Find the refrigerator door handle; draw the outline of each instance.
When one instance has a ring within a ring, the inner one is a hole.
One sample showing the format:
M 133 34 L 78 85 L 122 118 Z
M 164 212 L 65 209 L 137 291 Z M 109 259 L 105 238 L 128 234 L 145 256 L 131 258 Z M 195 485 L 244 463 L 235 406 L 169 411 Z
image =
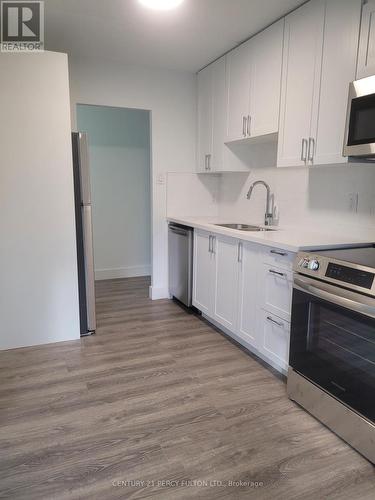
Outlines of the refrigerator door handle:
M 83 205 L 82 208 L 83 230 L 83 239 L 85 259 L 85 275 L 86 291 L 87 313 L 87 323 L 89 332 L 94 332 L 96 328 L 95 301 L 95 286 L 94 265 L 93 244 L 92 221 L 92 209 L 91 205 Z
M 80 174 L 81 196 L 82 205 L 91 205 L 91 192 L 90 171 L 89 162 L 88 141 L 88 137 L 86 133 L 78 132 L 78 150 L 80 169 Z

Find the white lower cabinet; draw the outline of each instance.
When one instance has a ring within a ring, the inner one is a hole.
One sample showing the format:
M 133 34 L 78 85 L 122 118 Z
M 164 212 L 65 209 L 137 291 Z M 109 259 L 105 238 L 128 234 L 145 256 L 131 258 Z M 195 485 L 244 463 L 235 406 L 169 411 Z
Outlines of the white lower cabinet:
M 289 352 L 290 328 L 290 323 L 267 311 L 260 308 L 258 318 L 258 334 L 260 338 L 260 344 L 258 348 L 265 358 L 270 360 L 275 368 L 280 368 L 284 371 L 288 370 Z
M 218 235 L 214 237 L 213 249 L 214 257 L 214 276 L 213 311 L 213 318 L 219 323 L 228 329 L 233 332 L 236 330 L 237 320 L 238 275 L 239 271 L 240 243 L 235 239 L 224 236 Z
M 286 372 L 288 366 L 290 322 L 292 290 L 292 272 L 291 265 L 293 254 L 275 249 L 276 254 L 268 247 L 205 231 L 195 230 L 194 237 L 194 264 L 193 305 L 216 324 L 221 325 L 229 334 L 233 333 L 236 339 L 250 349 L 281 371 Z
M 258 347 L 258 342 L 256 318 L 257 300 L 257 275 L 259 252 L 259 245 L 246 242 L 239 242 L 240 256 L 239 284 L 238 289 L 238 320 L 237 335 L 257 349 Z
M 193 305 L 205 314 L 209 315 L 212 309 L 213 300 L 211 288 L 214 277 L 212 245 L 213 236 L 209 233 L 202 231 L 194 230 L 194 248 L 193 283 Z
M 194 234 L 194 262 L 193 285 L 193 305 L 203 313 L 210 317 L 230 331 L 235 332 L 237 321 L 237 309 L 239 242 L 235 239 L 202 231 L 196 230 Z

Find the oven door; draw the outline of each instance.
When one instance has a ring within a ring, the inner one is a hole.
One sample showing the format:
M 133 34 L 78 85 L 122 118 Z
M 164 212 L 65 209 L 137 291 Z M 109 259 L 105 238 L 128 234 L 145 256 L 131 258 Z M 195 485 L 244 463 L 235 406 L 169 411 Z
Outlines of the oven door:
M 372 157 L 375 156 L 375 77 L 370 77 L 350 83 L 346 126 L 345 141 L 343 152 L 343 156 L 368 156 Z
M 304 277 L 296 276 L 294 282 L 291 329 L 290 366 L 295 370 L 353 409 L 372 421 L 375 421 L 375 301 L 371 298 L 341 288 Z

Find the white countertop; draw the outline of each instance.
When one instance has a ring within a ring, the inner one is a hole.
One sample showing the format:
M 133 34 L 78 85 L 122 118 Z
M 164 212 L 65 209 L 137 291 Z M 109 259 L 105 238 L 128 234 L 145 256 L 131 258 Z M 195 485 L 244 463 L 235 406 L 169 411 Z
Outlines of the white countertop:
M 299 227 L 277 227 L 275 231 L 249 232 L 225 228 L 215 225 L 219 223 L 230 223 L 238 221 L 220 219 L 212 217 L 186 217 L 179 216 L 175 217 L 167 217 L 168 221 L 236 238 L 243 240 L 274 247 L 293 252 L 312 250 L 334 249 L 336 248 L 367 245 L 375 242 L 375 234 L 369 234 L 366 238 L 354 237 L 350 235 L 336 234 L 330 231 L 320 232 Z

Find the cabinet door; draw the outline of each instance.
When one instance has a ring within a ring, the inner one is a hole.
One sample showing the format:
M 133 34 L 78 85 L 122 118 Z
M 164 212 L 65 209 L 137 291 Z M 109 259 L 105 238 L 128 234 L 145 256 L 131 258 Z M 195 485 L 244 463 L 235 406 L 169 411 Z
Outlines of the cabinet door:
M 285 24 L 282 83 L 280 117 L 280 125 L 278 147 L 278 166 L 301 166 L 306 164 L 307 160 L 306 140 L 310 137 L 312 110 L 318 96 L 316 91 L 318 87 L 322 53 L 324 18 L 325 6 L 323 0 L 315 0 L 307 3 L 286 17 Z
M 346 163 L 347 159 L 342 156 L 346 118 L 349 83 L 355 79 L 357 52 L 360 25 L 361 5 L 361 0 L 328 0 L 326 7 L 322 69 L 320 87 L 319 110 L 313 114 L 311 137 L 317 140 L 310 164 L 323 164 Z
M 262 309 L 259 316 L 259 330 L 261 338 L 261 344 L 259 347 L 260 352 L 274 364 L 286 371 L 288 369 L 289 361 L 290 324 L 290 323 Z
M 365 77 L 375 75 L 375 0 L 368 0 L 366 4 L 363 5 L 360 37 L 357 72 L 357 80 Z
M 208 155 L 212 155 L 212 72 L 212 67 L 210 65 L 198 73 L 198 128 L 198 145 L 197 172 L 204 172 L 208 170 L 211 157 Z
M 238 277 L 239 259 L 239 246 L 237 240 L 224 236 L 218 235 L 214 237 L 214 258 L 215 262 L 214 299 L 213 318 L 219 323 L 234 333 L 236 328 L 237 306 Z
M 250 89 L 250 120 L 249 131 L 251 136 L 255 136 L 275 133 L 278 131 L 279 121 L 280 97 L 282 62 L 283 41 L 284 27 L 284 19 L 282 19 L 252 39 L 251 64 L 250 80 L 251 84 Z
M 242 139 L 247 136 L 246 127 L 246 122 L 249 112 L 250 75 L 251 44 L 251 40 L 243 44 L 232 51 L 227 56 L 227 136 L 226 138 L 227 142 L 234 140 Z
M 256 317 L 257 303 L 257 287 L 258 263 L 259 257 L 258 246 L 247 242 L 240 242 L 240 253 L 239 289 L 238 298 L 238 321 L 237 334 L 246 341 L 257 348 L 258 342 Z
M 208 233 L 196 230 L 194 233 L 194 251 L 193 274 L 193 305 L 205 314 L 210 315 L 212 310 L 213 286 L 213 264 L 214 266 L 213 254 L 211 251 L 211 241 L 212 236 Z
M 227 110 L 226 93 L 226 58 L 224 57 L 212 64 L 213 113 L 212 114 L 212 160 L 211 169 L 214 171 L 219 171 L 223 169 L 223 164 L 224 144 L 226 132 L 226 114 Z

